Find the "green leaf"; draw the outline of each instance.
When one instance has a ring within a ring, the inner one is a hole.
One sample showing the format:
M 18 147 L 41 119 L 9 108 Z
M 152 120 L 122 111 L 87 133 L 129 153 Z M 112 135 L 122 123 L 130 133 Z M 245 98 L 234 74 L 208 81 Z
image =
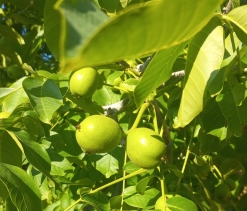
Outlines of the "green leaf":
M 100 25 L 107 20 L 107 16 L 97 7 L 93 1 L 87 0 L 70 2 L 72 1 L 60 1 L 54 0 L 52 1 L 48 1 L 45 8 L 45 19 L 44 23 L 45 27 L 45 34 L 47 41 L 47 43 L 54 56 L 62 62 L 64 55 L 67 58 L 72 58 L 77 55 L 81 45 L 83 45 L 90 35 L 96 31 L 99 25 Z M 67 70 L 72 71 L 75 69 L 72 67 Z M 61 8 L 57 7 L 59 4 Z
M 120 101 L 121 97 L 121 95 L 117 94 L 114 93 L 110 87 L 104 86 L 100 89 L 97 89 L 93 95 L 93 100 L 97 103 L 102 106 L 107 105 L 109 105 L 117 102 Z
M 0 34 L 5 37 L 11 40 L 18 42 L 20 44 L 25 44 L 24 40 L 20 34 L 14 30 L 14 28 L 9 26 L 0 24 Z
M 167 207 L 172 211 L 198 211 L 198 209 L 195 203 L 188 199 L 180 196 L 174 196 L 176 197 L 172 197 L 168 199 L 167 198 L 166 204 L 167 202 Z
M 236 159 L 233 159 L 229 158 L 227 159 L 220 165 L 219 169 L 221 173 L 224 177 L 225 178 L 226 178 L 231 175 L 237 173 L 243 174 L 245 173 L 245 169 L 243 165 Z
M 112 18 L 102 26 L 97 28 L 96 33 L 87 33 L 88 39 L 79 46 L 73 54 L 69 52 L 73 49 L 67 47 L 67 40 L 74 40 L 75 35 L 71 36 L 66 34 L 66 40 L 61 40 L 61 43 L 65 43 L 65 53 L 60 57 L 64 63 L 63 67 L 63 71 L 71 71 L 74 69 L 84 66 L 89 66 L 105 64 L 127 58 L 136 58 L 142 55 L 156 51 L 169 48 L 184 42 L 188 40 L 198 32 L 210 19 L 221 2 L 220 0 L 205 0 L 198 2 L 192 2 L 189 0 L 180 0 L 175 3 L 172 1 L 164 0 L 166 1 L 161 1 L 139 7 L 132 7 L 119 15 Z M 79 45 L 81 38 L 85 36 L 80 31 L 75 33 L 78 37 L 78 43 Z M 71 14 L 66 11 L 63 5 L 66 20 L 69 20 L 68 15 L 72 16 Z M 65 26 L 62 30 L 67 31 L 66 24 L 62 24 Z M 160 20 L 164 20 L 161 26 L 160 24 Z M 79 16 L 73 16 L 75 20 Z M 83 14 L 78 13 L 81 17 Z M 81 20 L 79 25 L 81 28 Z M 60 33 L 61 30 L 56 32 Z M 71 54 L 74 58 L 72 59 Z M 100 45 L 100 50 L 98 49 Z
M 22 87 L 22 83 L 24 79 L 25 80 L 26 77 L 23 77 L 14 83 L 8 88 L 1 88 L 0 91 L 1 95 L 0 97 L 0 101 L 2 104 L 2 110 L 5 111 L 12 113 L 14 109 L 18 106 L 23 103 L 28 102 L 28 97 Z
M 245 110 L 246 112 L 247 106 L 247 100 L 243 101 L 241 106 L 238 106 L 238 102 L 235 97 L 232 89 L 229 84 L 225 83 L 224 87 L 221 93 L 216 97 L 216 101 L 217 101 L 224 116 L 227 121 L 230 132 L 231 130 L 236 136 L 241 136 L 244 128 L 247 124 L 247 116 Z
M 114 13 L 118 10 L 116 9 L 120 6 L 120 2 L 122 1 L 116 0 L 98 0 L 98 2 L 101 8 L 105 9 L 105 10 L 110 13 Z
M 12 138 L 4 131 L 0 131 L 0 162 L 16 166 L 21 167 L 22 165 L 22 152 L 18 146 Z M 0 179 L 0 197 L 4 200 L 9 196 L 8 192 L 4 184 L 3 184 Z
M 127 172 L 125 173 L 132 173 L 140 169 L 141 168 L 137 166 L 130 161 L 131 162 L 128 162 L 125 164 L 123 169 Z
M 184 84 L 184 89 L 182 95 L 180 106 L 178 113 L 178 120 L 174 127 L 183 127 L 190 123 L 198 114 L 202 111 L 204 102 L 204 95 L 206 91 L 208 86 L 217 73 L 220 67 L 223 57 L 224 53 L 224 49 L 223 28 L 219 19 L 213 18 L 191 41 L 189 45 L 185 79 Z
M 243 58 L 247 51 L 247 46 L 245 46 L 241 48 L 238 56 L 236 52 L 235 52 L 229 57 L 223 60 L 221 66 L 221 67 L 217 74 L 209 85 L 208 88 L 209 93 L 210 91 L 211 96 L 214 96 L 218 94 L 223 88 L 224 82 L 226 78 L 232 71 L 238 60 Z
M 60 45 L 60 32 L 62 31 L 61 26 L 61 16 L 59 12 L 54 8 L 54 6 L 58 0 L 48 0 L 45 5 L 44 16 L 44 32 L 47 44 L 52 53 L 57 60 L 59 59 L 60 55 L 59 49 Z
M 228 14 L 226 18 L 232 23 L 234 30 L 238 37 L 243 43 L 247 44 L 247 27 L 246 23 L 247 15 L 247 5 L 233 9 L 229 14 Z
M 63 98 L 59 89 L 53 80 L 49 79 L 33 78 L 29 77 L 31 78 L 26 78 L 23 82 L 23 87 L 27 94 L 30 100 L 30 102 L 32 106 L 37 113 L 42 122 L 50 124 L 50 121 L 52 118 L 53 113 L 62 105 L 63 105 Z
M 218 104 L 215 99 L 210 100 L 205 106 L 202 112 L 202 123 L 203 123 L 202 127 L 205 132 L 208 133 L 213 130 L 221 128 L 226 126 L 226 120 L 222 113 Z
M 62 176 L 62 177 L 66 175 L 66 172 L 75 170 L 74 169 L 74 168 L 70 162 L 65 158 L 57 153 L 57 152 L 50 148 L 47 151 L 49 155 L 51 162 L 51 171 L 50 173 L 51 175 Z
M 136 87 L 134 91 L 134 94 L 135 102 L 138 108 L 141 104 L 142 104 L 151 92 L 152 92 L 163 83 L 167 81 L 171 76 L 172 72 L 172 67 L 179 54 L 180 54 L 186 43 L 182 43 L 182 44 L 174 46 L 168 49 L 157 52 L 150 62 L 143 75 L 139 83 Z
M 47 176 L 50 177 L 51 163 L 49 156 L 45 149 L 44 150 L 43 146 L 34 141 L 35 139 L 32 135 L 23 130 L 18 129 L 14 128 L 10 128 L 8 132 L 10 134 L 12 134 L 17 137 L 20 142 L 21 143 L 24 150 L 25 155 L 28 161 L 36 168 Z
M 104 175 L 105 175 L 106 178 L 108 178 L 113 175 L 118 173 L 118 170 L 122 168 L 120 166 L 123 162 L 124 156 L 124 152 L 123 148 L 116 148 L 116 149 L 109 153 L 104 154 L 90 155 L 90 159 L 92 163 L 93 166 Z
M 25 171 L 18 167 L 7 164 L 1 163 L 0 161 L 0 179 L 4 184 L 7 188 L 12 201 L 17 208 L 18 210 L 37 211 L 42 211 L 41 204 L 41 195 L 39 189 L 35 183 L 30 176 L 27 175 Z
M 58 133 L 62 138 L 62 139 L 65 144 L 65 148 L 64 150 L 72 155 L 77 156 L 82 153 L 81 147 L 78 144 L 75 137 L 75 132 L 76 130 L 74 126 L 68 123 L 62 124 L 58 131 Z
M 136 187 L 136 191 L 141 194 L 145 194 L 144 193 L 148 184 L 151 179 L 155 177 L 156 176 L 152 175 L 147 177 L 146 177 L 142 179 L 137 183 Z
M 95 208 L 100 211 L 110 211 L 110 204 L 107 198 L 103 193 L 99 192 L 96 193 L 83 195 L 81 198 L 81 200 L 87 203 L 88 204 L 89 204 Z
M 69 92 L 67 92 L 66 95 L 67 98 L 80 107 L 84 110 L 92 115 L 95 114 L 103 114 L 104 112 L 102 107 L 93 102 L 91 98 L 78 98 L 74 96 Z
M 124 198 L 124 202 L 131 206 L 140 208 L 144 208 L 150 204 L 154 204 L 158 197 L 160 192 L 157 189 L 153 188 L 147 188 L 144 194 L 138 194 L 140 193 L 135 194 L 125 197 Z
M 7 132 L 3 131 L 0 131 L 0 162 L 20 167 L 22 166 L 22 152 L 16 143 Z

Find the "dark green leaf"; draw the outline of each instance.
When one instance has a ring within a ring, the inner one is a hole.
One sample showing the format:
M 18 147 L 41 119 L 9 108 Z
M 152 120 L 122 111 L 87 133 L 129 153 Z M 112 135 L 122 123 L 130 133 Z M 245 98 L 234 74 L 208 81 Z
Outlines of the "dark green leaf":
M 227 121 L 229 129 L 237 136 L 241 136 L 244 128 L 247 123 L 247 116 L 246 112 L 247 106 L 247 100 L 243 101 L 241 106 L 238 106 L 232 89 L 229 84 L 225 83 L 222 92 L 217 96 L 216 100 L 218 103 L 222 112 L 222 113 L 225 117 Z
M 20 34 L 14 30 L 14 28 L 9 26 L 0 24 L 0 34 L 5 37 L 11 40 L 18 42 L 19 44 L 23 44 L 25 43 L 24 40 Z
M 95 208 L 100 211 L 110 211 L 110 204 L 107 198 L 103 193 L 99 192 L 96 193 L 83 195 L 81 198 L 82 200 L 88 204 L 89 204 Z
M 241 175 L 245 173 L 245 169 L 243 165 L 236 159 L 229 159 L 231 158 L 227 159 L 220 165 L 219 169 L 221 173 L 224 177 L 225 178 L 226 178 L 232 174 L 233 174 L 237 173 Z
M 13 136 L 11 137 L 15 139 L 14 136 L 16 136 L 22 145 L 25 155 L 30 163 L 31 164 L 36 168 L 47 176 L 49 177 L 50 175 L 51 166 L 51 162 L 48 154 L 44 148 L 43 147 L 43 146 L 34 141 L 35 139 L 32 135 L 23 130 L 12 128 L 8 130 L 8 133 Z
M 25 171 L 18 167 L 7 164 L 1 163 L 0 161 L 0 173 L 1 171 L 0 178 L 3 183 L 4 183 L 8 190 L 12 201 L 16 207 L 20 210 L 33 211 L 42 211 L 41 204 L 41 195 L 38 187 L 34 182 L 31 177 L 27 175 Z

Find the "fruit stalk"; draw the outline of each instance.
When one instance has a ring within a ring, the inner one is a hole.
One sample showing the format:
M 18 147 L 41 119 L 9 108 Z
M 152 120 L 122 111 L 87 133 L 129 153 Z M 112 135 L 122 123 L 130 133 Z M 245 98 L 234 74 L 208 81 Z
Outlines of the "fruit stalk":
M 122 181 L 132 177 L 143 173 L 149 170 L 146 169 L 140 169 L 126 176 L 124 176 L 118 179 L 106 184 L 107 185 L 104 185 L 96 189 L 91 191 L 89 194 L 95 193 L 104 189 L 110 186 Z M 74 206 L 80 202 L 85 202 L 80 198 L 72 204 L 63 211 L 67 211 Z
M 140 121 L 142 116 L 145 111 L 149 106 L 151 104 L 147 103 L 143 103 L 139 111 L 134 123 L 129 131 L 125 132 L 127 133 L 131 130 L 137 128 L 138 125 Z

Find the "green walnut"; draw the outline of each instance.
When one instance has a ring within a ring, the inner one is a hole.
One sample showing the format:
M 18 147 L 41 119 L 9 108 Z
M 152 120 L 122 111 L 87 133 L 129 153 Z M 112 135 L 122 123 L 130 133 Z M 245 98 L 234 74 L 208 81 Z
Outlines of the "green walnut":
M 88 98 L 92 96 L 95 91 L 96 91 L 99 79 L 99 75 L 98 73 L 95 69 L 88 67 L 87 68 L 83 68 L 73 73 L 70 79 L 69 84 L 70 90 L 73 95 L 77 95 L 82 97 L 84 98 Z
M 104 153 L 109 152 L 116 148 L 119 143 L 120 143 L 122 135 L 120 126 L 119 126 L 117 122 L 110 118 L 103 115 L 92 115 L 83 120 L 77 127 L 76 134 L 76 139 L 78 143 L 81 147 L 86 153 Z
M 166 147 L 164 141 L 160 135 L 154 131 L 150 129 L 146 128 L 137 128 L 132 130 L 128 133 L 127 140 L 127 144 L 126 151 L 129 158 L 134 164 L 140 167 L 145 169 L 149 169 L 156 168 L 161 162 L 164 155 L 166 151 Z

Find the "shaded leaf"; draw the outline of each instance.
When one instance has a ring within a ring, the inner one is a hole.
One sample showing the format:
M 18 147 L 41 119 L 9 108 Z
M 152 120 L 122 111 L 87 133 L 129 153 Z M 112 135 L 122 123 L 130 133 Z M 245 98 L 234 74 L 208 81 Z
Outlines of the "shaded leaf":
M 174 46 L 168 49 L 157 52 L 150 62 L 134 91 L 134 94 L 135 102 L 138 108 L 141 104 L 142 104 L 151 92 L 152 92 L 171 77 L 173 64 L 182 50 L 186 44 L 187 43 L 182 43 L 182 44 Z
M 0 24 L 0 34 L 8 39 L 18 42 L 20 44 L 25 44 L 24 40 L 20 34 L 14 30 L 14 28 L 9 26 Z
M 53 80 L 49 79 L 33 78 L 29 77 L 31 78 L 26 78 L 23 82 L 23 87 L 27 94 L 30 100 L 30 102 L 32 106 L 37 113 L 40 119 L 45 123 L 51 124 L 49 123 L 52 118 L 53 113 L 63 104 L 63 98 L 59 89 Z
M 194 118 L 196 116 L 202 111 L 204 102 L 205 92 L 208 86 L 217 73 L 220 67 L 223 57 L 224 53 L 224 49 L 223 28 L 219 19 L 213 18 L 192 40 L 189 45 L 185 79 L 184 84 L 184 89 L 182 95 L 180 106 L 178 113 L 178 117 L 177 124 L 175 124 L 175 127 L 183 127 L 190 123 Z
M 241 175 L 245 173 L 245 169 L 243 165 L 236 159 L 229 159 L 231 158 L 227 159 L 220 165 L 219 169 L 221 173 L 224 177 L 225 178 L 226 178 L 231 175 L 237 173 Z
M 32 135 L 23 130 L 12 128 L 7 132 L 10 134 L 14 134 L 14 136 L 16 136 L 22 145 L 26 157 L 29 162 L 36 168 L 47 176 L 50 177 L 51 163 L 49 156 L 45 149 L 44 150 L 43 146 L 34 141 L 36 139 Z
M 198 32 L 210 19 L 221 2 L 220 0 L 205 0 L 198 2 L 192 2 L 189 0 L 180 0 L 175 3 L 171 1 L 165 0 L 138 7 L 137 6 L 127 10 L 119 15 L 112 18 L 106 23 L 102 27 L 98 27 L 96 33 L 88 33 L 85 41 L 81 42 L 81 37 L 85 37 L 83 33 L 79 31 L 75 33 L 78 38 L 78 44 L 80 43 L 84 45 L 78 47 L 74 53 L 70 53 L 72 49 L 67 44 L 68 40 L 74 40 L 75 35 L 67 35 L 66 23 L 61 25 L 66 27 L 56 32 L 59 33 L 64 30 L 65 34 L 66 40 L 61 40 L 61 43 L 65 43 L 65 53 L 60 57 L 65 63 L 63 67 L 63 71 L 71 71 L 83 66 L 90 66 L 104 64 L 127 58 L 135 58 L 145 54 L 160 50 L 169 48 L 184 42 L 188 40 Z M 66 12 L 67 8 L 63 6 L 66 22 L 71 18 L 67 15 L 73 16 Z M 160 20 L 164 20 L 161 27 Z M 100 51 L 97 49 L 100 45 Z M 80 21 L 79 27 L 81 27 L 81 23 Z M 175 19 L 171 17 L 176 17 Z
M 27 175 L 25 171 L 18 167 L 7 164 L 6 164 L 0 162 L 0 173 L 1 171 L 0 178 L 1 180 L 7 188 L 12 201 L 16 207 L 20 210 L 34 211 L 42 211 L 41 204 L 41 195 L 39 189 L 35 183 L 30 176 Z
M 110 204 L 107 198 L 103 193 L 99 192 L 91 194 L 86 194 L 81 197 L 82 200 L 88 204 L 89 204 L 95 208 L 100 211 L 110 211 Z
M 222 112 L 226 119 L 228 124 L 229 130 L 233 132 L 235 135 L 240 136 L 242 135 L 243 130 L 247 124 L 247 115 L 246 111 L 247 107 L 247 100 L 243 101 L 241 106 L 238 106 L 232 89 L 229 84 L 225 83 L 222 92 L 215 98 L 218 103 Z

